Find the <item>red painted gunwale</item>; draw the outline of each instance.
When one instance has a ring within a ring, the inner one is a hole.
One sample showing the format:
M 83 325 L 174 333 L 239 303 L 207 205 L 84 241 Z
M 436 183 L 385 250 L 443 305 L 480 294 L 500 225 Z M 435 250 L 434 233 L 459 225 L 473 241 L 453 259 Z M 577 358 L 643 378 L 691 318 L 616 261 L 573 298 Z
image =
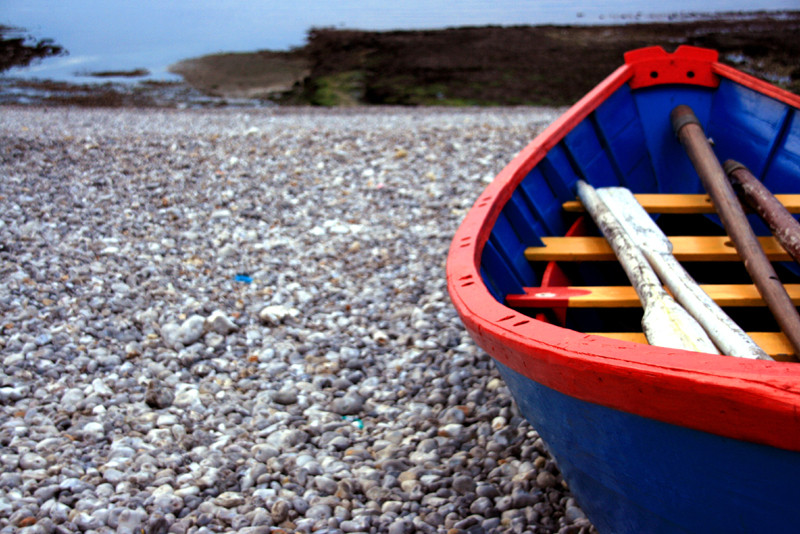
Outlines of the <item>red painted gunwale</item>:
M 447 260 L 448 291 L 458 313 L 474 340 L 496 360 L 544 386 L 576 398 L 648 418 L 733 438 L 800 452 L 800 364 L 751 360 L 662 348 L 588 335 L 539 321 L 508 308 L 493 298 L 480 278 L 480 257 L 497 217 L 521 180 L 561 139 L 623 84 L 643 79 L 647 82 L 718 84 L 716 77 L 727 78 L 799 109 L 800 98 L 717 62 L 717 52 L 684 46 L 670 54 L 656 46 L 626 53 L 625 63 L 591 91 L 521 151 L 478 198 L 454 236 Z M 694 75 L 687 79 L 687 65 Z

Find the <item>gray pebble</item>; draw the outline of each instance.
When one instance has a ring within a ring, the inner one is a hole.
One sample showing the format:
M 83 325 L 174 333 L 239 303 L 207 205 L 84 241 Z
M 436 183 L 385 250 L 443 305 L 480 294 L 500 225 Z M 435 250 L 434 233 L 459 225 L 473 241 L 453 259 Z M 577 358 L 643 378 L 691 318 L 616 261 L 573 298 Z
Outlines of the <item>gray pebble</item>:
M 226 335 L 239 329 L 238 327 L 222 310 L 214 310 L 205 320 L 205 330 L 217 333 L 217 334 Z
M 233 492 L 224 492 L 217 497 L 214 501 L 216 505 L 226 508 L 233 508 L 241 505 L 245 503 L 245 497 L 239 493 Z
M 175 396 L 174 390 L 170 387 L 157 379 L 153 379 L 148 384 L 145 394 L 145 401 L 148 406 L 155 409 L 161 409 L 169 407 L 174 400 Z
M 452 485 L 454 490 L 458 492 L 463 494 L 472 492 L 476 489 L 476 484 L 474 478 L 469 476 L 459 475 L 454 477 Z
M 412 534 L 415 530 L 414 523 L 406 519 L 399 519 L 394 521 L 389 525 L 387 530 L 387 534 Z
M 558 482 L 557 478 L 553 474 L 548 471 L 541 471 L 536 478 L 536 482 L 539 487 L 545 489 L 554 487 Z
M 41 469 L 47 466 L 48 462 L 41 456 L 35 453 L 29 452 L 21 455 L 19 459 L 19 468 L 26 470 Z
M 335 398 L 331 404 L 332 411 L 341 415 L 354 415 L 359 413 L 363 409 L 364 399 L 356 393 L 348 393 L 341 397 Z
M 286 405 L 295 404 L 298 399 L 297 392 L 292 389 L 282 389 L 278 391 L 273 393 L 272 398 L 273 401 L 279 404 Z
M 141 526 L 145 521 L 147 517 L 147 513 L 142 508 L 134 509 L 126 508 L 119 514 L 118 521 L 117 534 L 139 534 L 141 530 Z
M 470 506 L 470 511 L 471 513 L 485 517 L 488 517 L 496 513 L 492 500 L 489 498 L 484 496 L 482 497 L 478 497 Z
M 314 484 L 321 493 L 325 495 L 330 495 L 334 494 L 337 490 L 338 486 L 337 482 L 330 478 L 325 476 L 318 476 L 314 478 Z
M 204 333 L 205 323 L 206 319 L 199 315 L 192 315 L 181 324 L 176 334 L 176 341 L 186 346 L 190 345 L 200 339 Z
M 287 520 L 289 516 L 289 512 L 293 509 L 292 508 L 291 504 L 285 500 L 281 499 L 275 502 L 272 506 L 270 511 L 272 519 L 275 524 L 279 524 Z
M 329 504 L 318 504 L 309 507 L 304 514 L 305 517 L 316 521 L 321 520 L 326 520 L 332 517 L 333 511 Z

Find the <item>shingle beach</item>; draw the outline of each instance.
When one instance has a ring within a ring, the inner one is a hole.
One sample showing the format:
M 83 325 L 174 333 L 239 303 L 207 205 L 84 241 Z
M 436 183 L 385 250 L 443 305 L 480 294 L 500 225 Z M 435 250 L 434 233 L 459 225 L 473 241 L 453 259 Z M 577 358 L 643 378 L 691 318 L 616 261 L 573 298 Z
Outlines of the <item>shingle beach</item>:
M 446 291 L 445 262 L 453 232 L 488 181 L 560 113 L 550 108 L 384 109 L 93 110 L 6 107 L 0 119 L 0 533 L 111 532 L 124 533 L 298 532 L 587 533 L 595 531 L 573 500 L 542 440 L 520 415 L 489 357 L 471 341 L 453 309 Z

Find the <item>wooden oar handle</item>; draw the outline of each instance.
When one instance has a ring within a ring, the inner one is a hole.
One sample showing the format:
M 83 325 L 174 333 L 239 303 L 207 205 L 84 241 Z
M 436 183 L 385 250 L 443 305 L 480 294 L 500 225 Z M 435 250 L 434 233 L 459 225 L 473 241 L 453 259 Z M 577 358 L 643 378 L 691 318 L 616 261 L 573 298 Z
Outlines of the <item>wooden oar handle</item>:
M 737 193 L 767 224 L 772 232 L 785 250 L 789 253 L 796 262 L 800 263 L 800 224 L 776 198 L 749 170 L 745 165 L 733 160 L 727 160 L 723 167 Z
M 716 156 L 713 151 L 700 123 L 691 108 L 685 105 L 679 105 L 671 111 L 670 118 L 674 131 L 686 151 L 714 205 L 727 232 L 743 260 L 747 270 L 781 328 L 795 349 L 796 354 L 800 355 L 800 317 L 760 245 L 747 220 L 743 209 Z

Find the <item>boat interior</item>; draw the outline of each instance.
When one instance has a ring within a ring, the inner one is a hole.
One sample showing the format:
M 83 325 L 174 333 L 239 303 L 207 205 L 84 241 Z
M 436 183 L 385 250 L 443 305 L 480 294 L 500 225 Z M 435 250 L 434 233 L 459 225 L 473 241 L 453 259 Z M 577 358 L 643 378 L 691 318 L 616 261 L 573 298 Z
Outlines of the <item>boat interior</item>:
M 674 255 L 704 290 L 769 354 L 777 360 L 789 360 L 794 352 L 761 298 L 729 238 L 669 122 L 670 111 L 678 104 L 688 104 L 699 118 L 721 162 L 731 157 L 747 166 L 794 215 L 800 213 L 800 124 L 795 108 L 723 77 L 716 88 L 694 86 L 654 87 L 633 90 L 625 83 L 578 123 L 523 176 L 499 215 L 481 255 L 482 277 L 497 300 L 525 315 L 575 330 L 646 344 L 641 328 L 642 306 L 612 251 L 576 198 L 575 183 L 581 178 L 596 187 L 623 186 L 630 189 L 672 242 Z M 758 217 L 752 213 L 747 217 L 795 305 L 800 304 L 800 270 Z

